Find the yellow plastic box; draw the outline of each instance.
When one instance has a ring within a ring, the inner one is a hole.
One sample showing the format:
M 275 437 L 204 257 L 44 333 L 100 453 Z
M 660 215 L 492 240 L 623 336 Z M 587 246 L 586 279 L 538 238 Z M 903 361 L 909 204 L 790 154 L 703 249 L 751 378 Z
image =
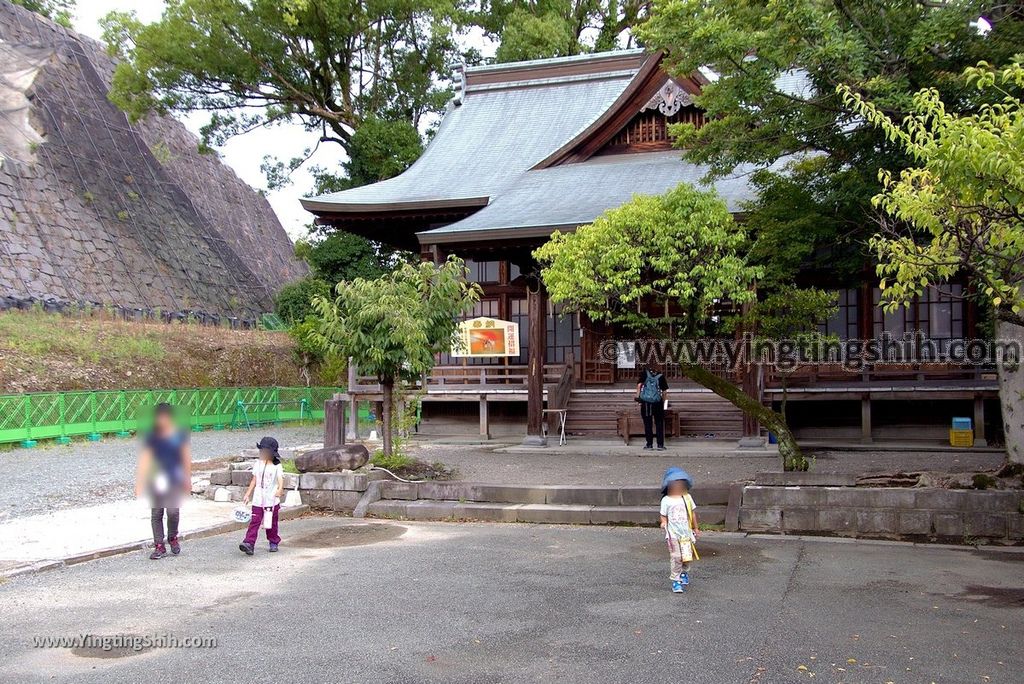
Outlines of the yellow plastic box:
M 954 447 L 964 447 L 968 448 L 973 446 L 974 440 L 974 435 L 973 430 L 962 430 L 950 429 L 949 436 L 950 445 Z

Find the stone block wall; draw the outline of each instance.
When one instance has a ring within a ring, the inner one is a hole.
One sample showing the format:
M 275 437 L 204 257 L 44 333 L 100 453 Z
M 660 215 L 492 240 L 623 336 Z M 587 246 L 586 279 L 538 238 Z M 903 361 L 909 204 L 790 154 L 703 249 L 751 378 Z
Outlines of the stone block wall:
M 0 74 L 32 74 L 18 79 L 0 78 L 0 98 L 20 101 L 19 117 L 0 118 L 0 275 L 0 300 L 11 302 L 75 303 L 167 312 L 198 312 L 250 319 L 272 307 L 272 296 L 280 286 L 306 271 L 292 256 L 292 244 L 264 197 L 243 182 L 213 154 L 199 154 L 197 140 L 174 118 L 153 116 L 134 124 L 106 98 L 116 63 L 98 43 L 4 0 L 0 0 Z M 32 144 L 14 145 L 28 135 Z
M 1024 491 L 988 491 L 917 488 L 816 487 L 810 486 L 781 487 L 756 485 L 744 487 L 738 522 L 741 531 L 801 534 L 819 534 L 854 537 L 933 540 L 962 543 L 979 540 L 1007 543 L 1024 542 Z

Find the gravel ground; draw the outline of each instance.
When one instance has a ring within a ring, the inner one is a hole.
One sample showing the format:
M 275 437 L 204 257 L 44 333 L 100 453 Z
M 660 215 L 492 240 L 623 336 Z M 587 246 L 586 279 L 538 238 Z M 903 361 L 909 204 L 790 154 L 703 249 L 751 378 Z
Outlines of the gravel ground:
M 269 555 L 261 542 L 254 558 L 241 555 L 235 533 L 184 543 L 182 554 L 155 562 L 133 553 L 15 579 L 0 586 L 4 625 L 0 633 L 0 682 L 348 682 L 406 684 L 685 682 L 692 684 L 1019 683 L 1024 672 L 1021 554 L 980 550 L 704 534 L 688 593 L 671 594 L 664 542 L 655 529 L 501 524 L 358 523 L 323 516 L 283 523 L 281 552 Z M 142 651 L 34 647 L 34 637 L 74 637 L 85 634 L 216 638 L 216 648 L 160 648 Z
M 414 454 L 427 462 L 439 461 L 456 468 L 458 479 L 494 483 L 545 484 L 658 485 L 666 469 L 673 465 L 683 467 L 700 482 L 726 482 L 752 478 L 756 473 L 782 470 L 781 461 L 773 455 L 748 456 L 693 444 L 675 453 L 642 451 L 639 445 L 625 456 L 617 443 L 613 454 L 602 453 L 600 449 L 562 451 L 553 447 L 548 453 L 500 453 L 478 446 L 436 445 L 424 444 Z M 1001 454 L 985 453 L 850 451 L 830 451 L 816 453 L 811 472 L 864 474 L 862 473 L 928 470 L 945 471 L 970 471 L 994 468 L 1004 462 Z
M 109 438 L 95 443 L 83 441 L 64 446 L 54 445 L 29 449 L 18 449 L 0 454 L 0 522 L 19 517 L 79 506 L 131 498 L 138 452 L 136 440 Z M 253 447 L 265 431 L 278 439 L 282 446 L 322 441 L 322 425 L 256 428 L 251 431 L 236 430 L 208 431 L 192 434 L 194 461 L 204 461 L 237 454 L 241 449 Z

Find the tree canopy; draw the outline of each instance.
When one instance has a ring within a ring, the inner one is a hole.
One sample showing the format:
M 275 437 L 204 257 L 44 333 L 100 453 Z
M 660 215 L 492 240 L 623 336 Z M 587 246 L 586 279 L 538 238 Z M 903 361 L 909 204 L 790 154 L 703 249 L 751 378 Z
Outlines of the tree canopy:
M 345 0 L 170 0 L 160 21 L 146 25 L 130 13 L 112 13 L 104 19 L 104 40 L 121 60 L 115 72 L 110 99 L 136 119 L 150 112 L 210 112 L 209 122 L 203 129 L 204 141 L 213 145 L 254 127 L 289 120 L 323 132 L 323 138 L 349 149 L 354 133 L 368 117 L 405 121 L 415 128 L 424 114 L 441 110 L 451 94 L 447 74 L 450 65 L 463 59 L 476 60 L 475 52 L 459 50 L 457 36 L 469 18 L 464 0 L 385 1 L 367 4 Z
M 699 129 L 684 124 L 672 128 L 687 160 L 711 165 L 711 175 L 727 175 L 739 167 L 763 169 L 754 178 L 762 193 L 748 208 L 748 222 L 757 235 L 766 226 L 777 233 L 767 242 L 790 243 L 790 264 L 824 268 L 833 277 L 851 276 L 867 258 L 865 246 L 873 230 L 871 197 L 879 191 L 877 168 L 902 169 L 912 162 L 907 152 L 873 128 L 854 125 L 856 110 L 835 91 L 841 84 L 874 103 L 880 111 L 898 119 L 912 110 L 916 91 L 925 86 L 933 87 L 951 111 L 974 111 L 981 103 L 959 77 L 963 69 L 985 59 L 994 63 L 1006 63 L 1024 42 L 1024 7 L 1018 3 L 900 0 L 880 4 L 825 0 L 797 0 L 781 3 L 766 3 L 754 0 L 655 0 L 650 19 L 635 31 L 650 48 L 665 50 L 665 67 L 679 76 L 700 70 L 712 79 L 695 101 L 707 111 L 707 123 Z
M 361 372 L 377 377 L 384 389 L 384 453 L 391 455 L 391 427 L 392 391 L 397 381 L 417 379 L 432 368 L 437 354 L 449 351 L 456 342 L 459 316 L 471 310 L 480 295 L 480 286 L 467 281 L 465 265 L 455 257 L 440 266 L 425 262 L 416 265 L 404 264 L 394 271 L 376 279 L 359 278 L 338 284 L 332 297 L 316 296 L 312 302 L 319 321 L 313 338 L 328 352 L 342 358 L 351 357 Z

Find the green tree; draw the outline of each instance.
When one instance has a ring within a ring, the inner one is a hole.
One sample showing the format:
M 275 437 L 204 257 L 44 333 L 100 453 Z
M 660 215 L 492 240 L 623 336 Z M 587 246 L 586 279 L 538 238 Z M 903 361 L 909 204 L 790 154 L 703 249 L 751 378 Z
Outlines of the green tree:
M 835 92 L 842 83 L 897 120 L 912 109 L 914 93 L 925 85 L 935 87 L 950 110 L 970 110 L 980 104 L 957 75 L 981 59 L 1004 63 L 1024 45 L 1024 7 L 1019 3 L 954 0 L 935 2 L 909 0 L 875 3 L 840 0 L 796 0 L 781 3 L 756 0 L 655 0 L 650 19 L 635 31 L 648 48 L 665 50 L 664 64 L 671 74 L 687 75 L 699 70 L 714 76 L 695 101 L 707 111 L 707 123 L 699 128 L 682 124 L 672 129 L 687 160 L 711 166 L 710 176 L 726 176 L 744 165 L 762 169 L 753 179 L 761 194 L 745 210 L 760 242 L 762 230 L 772 231 L 762 242 L 786 245 L 786 259 L 806 269 L 819 267 L 839 281 L 856 280 L 870 255 L 865 247 L 874 229 L 871 197 L 880 190 L 876 169 L 905 169 L 911 161 L 905 150 L 871 127 L 853 126 L 856 110 Z M 978 17 L 985 17 L 991 28 L 987 32 L 979 29 Z
M 995 311 L 997 339 L 1024 345 L 1024 153 L 1024 108 L 1020 94 L 1024 88 L 1024 55 L 1003 68 L 996 69 L 985 63 L 964 71 L 964 84 L 976 86 L 982 105 L 975 114 L 961 115 L 949 111 L 936 88 L 923 89 L 914 96 L 909 115 L 900 122 L 848 87 L 838 89 L 845 103 L 875 126 L 914 160 L 914 166 L 896 172 L 881 170 L 882 191 L 872 201 L 889 217 L 871 243 L 876 253 L 885 306 L 890 309 L 906 304 L 930 285 L 941 285 L 961 274 L 966 274 L 978 294 Z M 1024 375 L 1019 356 L 1010 363 L 998 363 L 1002 409 L 1008 456 L 1012 462 L 1024 463 Z
M 160 21 L 146 25 L 130 13 L 110 13 L 104 20 L 104 38 L 111 52 L 119 57 L 109 98 L 136 120 L 151 112 L 209 112 L 210 120 L 202 129 L 204 145 L 219 144 L 232 135 L 284 121 L 296 121 L 351 152 L 356 131 L 371 117 L 408 124 L 414 131 L 425 114 L 441 111 L 451 94 L 447 71 L 453 62 L 479 59 L 475 52 L 459 50 L 457 37 L 468 20 L 463 0 L 387 0 L 370 4 L 344 0 L 170 0 Z
M 313 313 L 312 301 L 315 296 L 328 296 L 332 287 L 327 281 L 315 276 L 306 276 L 283 286 L 274 298 L 274 309 L 284 322 L 292 326 L 302 322 Z
M 543 0 L 527 2 L 520 0 L 498 0 L 484 3 L 476 19 L 487 35 L 500 41 L 495 57 L 498 62 L 506 62 L 574 55 L 633 45 L 628 29 L 643 18 L 650 4 L 649 0 Z
M 392 455 L 393 433 L 392 417 L 396 384 L 417 379 L 434 367 L 436 354 L 450 350 L 457 342 L 458 317 L 470 311 L 480 295 L 479 285 L 467 282 L 464 262 L 451 256 L 445 264 L 438 266 L 431 263 L 405 264 L 393 272 L 376 279 L 359 278 L 338 284 L 333 297 L 315 297 L 314 304 L 319 326 L 314 338 L 325 351 L 342 358 L 352 358 L 360 371 L 377 377 L 383 392 L 382 434 L 384 454 Z
M 43 16 L 66 28 L 72 28 L 72 20 L 76 6 L 76 0 L 12 0 L 14 5 L 18 5 Z
M 636 196 L 628 203 L 607 211 L 592 223 L 569 233 L 555 233 L 550 241 L 533 252 L 542 267 L 542 277 L 553 301 L 565 303 L 569 310 L 581 312 L 592 320 L 618 324 L 638 334 L 653 333 L 690 337 L 707 333 L 715 305 L 726 299 L 738 305 L 755 301 L 754 282 L 765 273 L 763 267 L 750 265 L 745 257 L 750 242 L 745 228 L 735 222 L 724 202 L 713 192 L 703 192 L 684 184 L 661 196 Z M 782 415 L 763 405 L 760 400 L 691 359 L 676 358 L 683 373 L 757 419 L 777 436 L 786 469 L 806 469 L 806 462 Z

